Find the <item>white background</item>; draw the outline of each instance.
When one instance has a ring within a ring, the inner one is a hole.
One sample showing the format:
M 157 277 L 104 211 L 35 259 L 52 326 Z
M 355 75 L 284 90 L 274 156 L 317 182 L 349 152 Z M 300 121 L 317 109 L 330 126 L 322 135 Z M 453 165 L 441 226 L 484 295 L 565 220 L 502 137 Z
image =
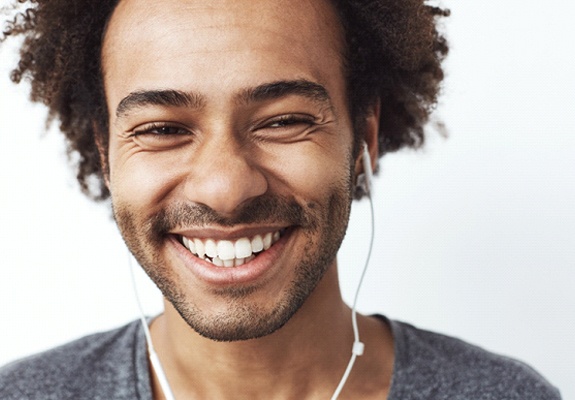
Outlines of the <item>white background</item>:
M 575 43 L 575 6 L 568 0 L 533 1 L 529 0 L 451 0 L 443 3 L 453 11 L 446 25 L 452 48 L 447 64 L 447 79 L 437 117 L 448 125 L 448 140 L 433 132 L 424 150 L 392 154 L 383 160 L 375 194 L 377 231 L 374 255 L 359 305 L 363 312 L 378 312 L 430 329 L 453 335 L 487 348 L 529 362 L 560 389 L 565 399 L 575 399 L 575 160 Z M 127 253 L 105 206 L 93 204 L 80 194 L 72 172 L 66 167 L 64 147 L 55 129 L 43 135 L 44 109 L 27 103 L 24 87 L 13 87 L 5 76 L 15 57 L 4 45 L 0 62 L 0 364 L 95 331 L 112 328 L 137 317 L 129 281 Z M 345 299 L 351 299 L 367 247 L 369 219 L 365 202 L 354 205 L 351 226 L 339 259 Z M 160 311 L 159 296 L 139 271 L 139 278 L 148 314 Z

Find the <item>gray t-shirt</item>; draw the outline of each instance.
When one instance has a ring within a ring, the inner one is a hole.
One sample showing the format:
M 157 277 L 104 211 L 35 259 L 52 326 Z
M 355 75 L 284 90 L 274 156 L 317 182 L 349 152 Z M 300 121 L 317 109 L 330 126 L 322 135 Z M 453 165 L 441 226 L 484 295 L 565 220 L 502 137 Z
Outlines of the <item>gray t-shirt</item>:
M 381 318 L 390 324 L 395 342 L 395 361 L 391 388 L 388 400 L 531 400 L 560 400 L 559 392 L 540 375 L 531 368 L 520 362 L 488 352 L 454 338 L 418 329 L 410 325 Z M 10 364 L 0 369 L 0 400 L 96 400 L 131 399 L 152 400 L 149 371 L 144 333 L 138 320 L 110 332 L 94 334 L 57 348 Z

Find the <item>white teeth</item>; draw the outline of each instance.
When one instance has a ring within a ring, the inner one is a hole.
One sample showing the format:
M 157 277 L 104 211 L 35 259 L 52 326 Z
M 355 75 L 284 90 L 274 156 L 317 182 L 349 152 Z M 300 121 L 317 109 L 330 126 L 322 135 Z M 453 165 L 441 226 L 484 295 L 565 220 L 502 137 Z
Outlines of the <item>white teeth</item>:
M 205 254 L 205 249 L 204 245 L 202 241 L 198 239 L 194 239 L 193 241 L 196 249 L 196 253 L 198 257 L 203 258 Z
M 196 253 L 195 243 L 193 240 L 189 240 L 185 238 L 184 239 L 184 243 L 186 246 L 192 253 Z
M 264 236 L 263 241 L 263 248 L 266 250 L 270 248 L 272 243 L 272 234 L 270 233 L 268 233 Z
M 254 253 L 257 252 L 262 251 L 264 247 L 262 238 L 260 235 L 256 235 L 251 241 L 252 252 Z
M 217 246 L 214 240 L 208 239 L 205 243 L 205 253 L 207 256 L 212 258 L 217 256 L 218 255 Z
M 217 266 L 224 267 L 229 267 L 240 266 L 253 260 L 256 256 L 254 253 L 258 253 L 264 250 L 268 250 L 273 244 L 279 240 L 281 236 L 280 231 L 270 232 L 263 235 L 256 235 L 250 239 L 246 237 L 235 240 L 237 241 L 223 240 L 216 241 L 212 239 L 203 239 L 182 237 L 182 242 L 185 247 L 200 258 L 212 263 Z
M 229 260 L 234 260 L 232 259 L 236 258 L 235 246 L 234 245 L 231 241 L 224 240 L 220 240 L 217 244 L 217 254 L 219 258 L 225 261 Z
M 252 254 L 252 246 L 250 240 L 247 238 L 241 238 L 235 242 L 235 257 L 239 259 L 239 258 L 243 258 L 248 257 Z

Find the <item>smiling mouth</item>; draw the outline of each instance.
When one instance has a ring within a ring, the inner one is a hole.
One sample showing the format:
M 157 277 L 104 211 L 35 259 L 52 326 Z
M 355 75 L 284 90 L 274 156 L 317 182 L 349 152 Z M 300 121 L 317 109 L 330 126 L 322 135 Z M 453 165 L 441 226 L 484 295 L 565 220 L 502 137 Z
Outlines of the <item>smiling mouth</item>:
M 275 243 L 286 233 L 287 229 L 281 229 L 276 231 L 270 232 L 263 234 L 257 234 L 251 237 L 244 237 L 234 240 L 223 240 L 190 238 L 180 235 L 180 243 L 194 255 L 203 260 L 211 263 L 219 267 L 237 267 L 249 262 L 268 249 Z

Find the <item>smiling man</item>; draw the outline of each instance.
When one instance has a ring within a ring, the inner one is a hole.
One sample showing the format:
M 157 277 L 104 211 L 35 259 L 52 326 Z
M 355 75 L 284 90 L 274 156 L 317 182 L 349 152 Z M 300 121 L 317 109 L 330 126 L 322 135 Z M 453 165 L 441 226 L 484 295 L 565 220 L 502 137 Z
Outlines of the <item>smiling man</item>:
M 174 397 L 178 399 L 330 399 L 342 381 L 340 399 L 558 399 L 557 391 L 530 368 L 459 341 L 378 316 L 358 316 L 358 327 L 366 352 L 354 347 L 357 359 L 346 382 L 343 378 L 354 342 L 350 308 L 342 300 L 338 283 L 336 255 L 344 236 L 354 195 L 362 195 L 358 179 L 367 164 L 374 169 L 378 156 L 405 146 L 418 146 L 423 140 L 423 129 L 443 76 L 440 63 L 448 49 L 435 27 L 436 19 L 448 13 L 418 1 L 238 0 L 125 0 L 92 2 L 39 1 L 11 22 L 6 35 L 26 35 L 20 63 L 12 79 L 32 78 L 32 99 L 47 104 L 53 117 L 59 118 L 72 150 L 80 154 L 79 180 L 88 193 L 91 175 L 102 182 L 97 198 L 111 198 L 115 220 L 130 251 L 164 294 L 165 312 L 147 322 L 160 364 L 150 364 L 144 329 L 137 321 L 115 331 L 90 336 L 51 351 L 9 365 L 0 370 L 0 398 L 5 399 L 158 399 Z

